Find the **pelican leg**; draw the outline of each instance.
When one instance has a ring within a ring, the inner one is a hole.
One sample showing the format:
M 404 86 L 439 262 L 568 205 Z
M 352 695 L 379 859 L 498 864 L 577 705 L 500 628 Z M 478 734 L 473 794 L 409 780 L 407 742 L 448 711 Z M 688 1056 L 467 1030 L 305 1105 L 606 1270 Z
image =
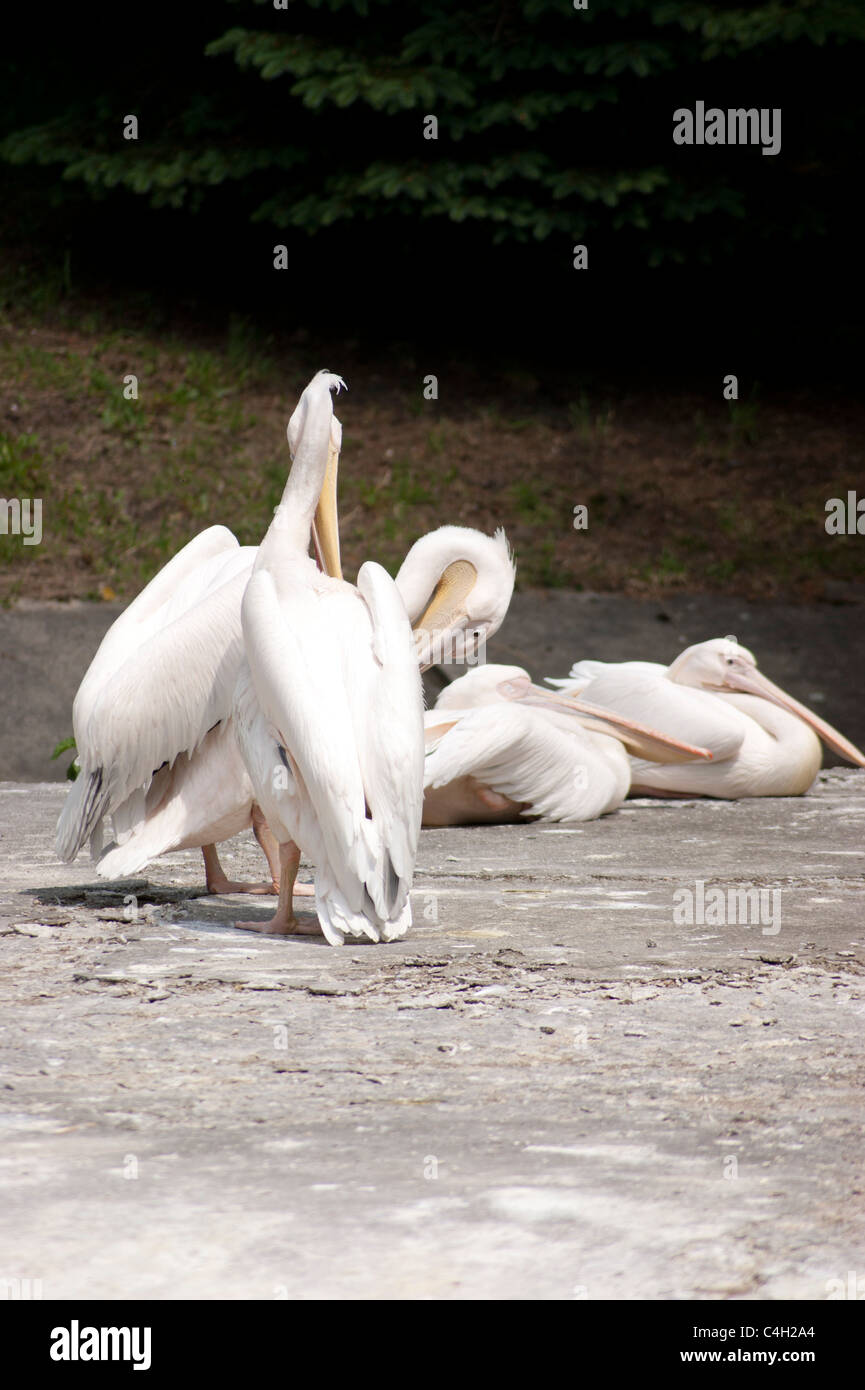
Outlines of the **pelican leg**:
M 225 873 L 218 858 L 216 845 L 202 846 L 206 877 L 206 892 L 213 894 L 231 894 L 236 893 L 259 894 L 273 894 L 278 892 L 278 886 L 276 882 L 246 883 L 229 880 Z
M 280 854 L 279 845 L 258 805 L 254 803 L 252 807 L 252 828 L 256 839 L 269 864 L 273 882 L 272 892 L 278 894 L 280 890 Z M 294 896 L 314 896 L 314 885 L 301 883 L 294 886 Z
M 293 901 L 294 885 L 300 861 L 300 849 L 291 840 L 279 845 L 280 890 L 277 911 L 270 921 L 236 921 L 236 928 L 267 934 L 310 934 L 321 935 L 321 930 L 316 918 L 302 922 L 293 915 Z

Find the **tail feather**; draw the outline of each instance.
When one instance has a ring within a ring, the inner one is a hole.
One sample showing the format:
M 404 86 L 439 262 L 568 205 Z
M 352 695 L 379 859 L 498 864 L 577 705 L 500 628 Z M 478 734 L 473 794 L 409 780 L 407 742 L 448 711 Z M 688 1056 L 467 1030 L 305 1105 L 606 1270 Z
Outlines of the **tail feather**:
M 389 918 L 393 915 L 400 893 L 401 883 L 389 852 L 385 850 L 385 863 L 383 872 L 384 880 L 384 894 L 387 907 L 387 917 Z
M 82 771 L 71 789 L 58 822 L 55 843 L 56 853 L 63 862 L 72 862 L 86 841 L 98 835 L 100 824 L 108 809 L 109 797 L 107 789 L 103 787 L 103 770 L 99 768 L 88 774 Z
M 362 884 L 366 906 L 364 910 L 381 924 L 399 916 L 405 906 L 411 886 L 411 875 L 401 875 L 396 866 L 387 845 L 383 843 L 381 833 L 375 819 L 363 823 L 363 834 L 357 845 L 357 857 L 353 866 Z
M 148 847 L 136 839 L 120 845 L 112 842 L 99 857 L 96 866 L 96 872 L 100 878 L 115 879 L 133 876 L 143 870 L 155 856 Z
M 412 914 L 410 901 L 407 900 L 399 914 L 382 924 L 382 935 L 386 941 L 396 940 L 404 936 L 412 924 Z
M 316 909 L 320 924 L 326 938 L 332 946 L 342 945 L 346 936 L 366 937 L 373 941 L 381 940 L 375 923 L 374 905 L 369 899 L 369 907 L 373 909 L 370 913 L 354 911 L 336 885 L 321 886 L 317 875 L 316 880 Z
M 342 945 L 346 936 L 365 938 L 377 942 L 381 940 L 391 941 L 403 936 L 411 924 L 411 907 L 407 900 L 399 911 L 383 916 L 376 910 L 376 906 L 367 888 L 364 893 L 364 907 L 362 911 L 352 909 L 342 892 L 332 881 L 317 872 L 316 879 L 316 909 L 326 939 L 333 945 Z

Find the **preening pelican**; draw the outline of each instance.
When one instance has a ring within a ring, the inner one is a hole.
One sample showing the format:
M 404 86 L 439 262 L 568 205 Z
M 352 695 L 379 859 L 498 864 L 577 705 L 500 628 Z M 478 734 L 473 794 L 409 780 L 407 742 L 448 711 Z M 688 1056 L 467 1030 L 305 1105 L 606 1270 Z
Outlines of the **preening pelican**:
M 563 697 L 533 686 L 523 668 L 490 664 L 472 671 L 449 684 L 425 719 L 426 747 L 423 824 L 429 826 L 508 822 L 531 816 L 552 820 L 590 820 L 616 809 L 624 800 L 630 787 L 630 768 L 626 748 L 650 757 L 708 757 L 705 751 L 579 700 Z
M 660 767 L 653 761 L 635 760 L 632 770 L 632 793 L 695 795 L 732 799 L 743 797 L 801 795 L 811 786 L 823 761 L 819 738 L 843 758 L 865 768 L 865 756 L 839 732 L 767 679 L 758 669 L 752 653 L 730 637 L 699 643 L 684 650 L 669 668 L 647 662 L 577 662 L 568 680 L 553 682 L 564 692 L 578 693 L 582 699 L 638 719 L 711 749 L 712 763 Z
M 469 662 L 501 625 L 508 609 L 514 586 L 515 567 L 503 529 L 498 528 L 493 539 L 474 529 L 458 526 L 443 526 L 414 542 L 395 578 L 414 630 L 421 669 L 438 662 Z
M 515 563 L 502 527 L 491 537 L 473 528 L 446 524 L 416 540 L 409 549 L 395 580 L 414 632 L 419 664 L 422 670 L 435 663 L 471 661 L 501 625 L 509 607 L 515 580 Z M 331 450 L 312 533 L 321 568 L 333 577 L 342 578 L 338 524 L 337 483 L 340 450 Z
M 279 892 L 279 852 L 259 807 L 237 744 L 231 711 L 232 697 L 244 659 L 240 604 L 258 552 L 257 547 L 241 547 L 228 529 L 217 525 L 198 535 L 163 568 L 109 629 L 79 689 L 72 713 L 81 771 L 68 796 L 58 827 L 56 852 L 68 863 L 89 839 L 94 857 L 101 853 L 103 818 L 114 817 L 114 839 L 96 863 L 100 877 L 117 878 L 140 872 L 154 857 L 181 848 L 202 847 L 208 892 Z M 492 538 L 466 527 L 444 526 L 413 544 L 395 580 L 413 623 L 424 628 L 416 638 L 419 659 L 452 660 L 453 646 L 470 655 L 478 641 L 495 633 L 506 612 L 513 587 L 515 569 L 502 531 Z M 313 538 L 322 568 L 341 578 L 335 490 L 342 428 L 334 417 L 324 489 L 313 526 Z M 229 881 L 219 863 L 216 844 L 251 826 L 268 860 L 271 880 L 257 885 Z M 292 456 L 299 444 L 301 415 L 294 414 L 288 432 Z M 299 884 L 294 893 L 312 895 L 311 886 Z
M 420 673 L 407 612 L 394 582 L 381 566 L 369 561 L 360 568 L 356 587 L 319 570 L 307 554 L 314 515 L 325 484 L 333 417 L 331 392 L 344 384 L 338 376 L 321 371 L 305 390 L 289 427 L 301 436 L 283 497 L 260 548 L 243 598 L 241 616 L 247 664 L 238 680 L 233 709 L 238 742 L 266 820 L 280 842 L 280 894 L 277 912 L 269 923 L 242 923 L 254 929 L 283 934 L 299 929 L 292 910 L 292 893 L 301 850 L 314 862 L 317 917 L 329 942 L 340 945 L 346 935 L 390 940 L 402 935 L 411 923 L 410 892 L 421 819 L 424 742 Z

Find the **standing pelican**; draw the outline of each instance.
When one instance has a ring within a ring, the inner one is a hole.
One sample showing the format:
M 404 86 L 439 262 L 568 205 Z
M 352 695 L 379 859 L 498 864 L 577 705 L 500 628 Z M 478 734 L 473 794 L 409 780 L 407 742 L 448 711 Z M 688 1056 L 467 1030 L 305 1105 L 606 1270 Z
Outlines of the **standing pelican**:
M 301 850 L 314 862 L 317 917 L 329 943 L 339 945 L 347 935 L 389 940 L 404 934 L 412 919 L 409 899 L 421 819 L 424 745 L 420 674 L 407 612 L 394 581 L 373 561 L 361 566 L 356 587 L 321 572 L 307 554 L 314 513 L 325 483 L 333 418 L 331 392 L 344 385 L 340 377 L 321 371 L 305 390 L 291 423 L 301 438 L 281 502 L 260 548 L 242 601 L 242 627 L 248 667 L 239 676 L 233 707 L 238 740 L 259 803 L 280 845 L 280 897 L 272 921 L 237 924 L 282 935 L 299 929 L 292 910 L 292 893 Z
M 109 879 L 139 873 L 154 857 L 178 849 L 202 847 L 208 892 L 279 892 L 279 850 L 259 807 L 237 744 L 231 710 L 233 692 L 244 660 L 240 604 L 259 549 L 239 546 L 231 531 L 216 525 L 194 539 L 166 565 L 109 629 L 75 697 L 73 721 L 81 773 L 70 791 L 58 825 L 57 854 L 66 861 L 73 859 L 89 838 L 94 856 L 101 854 L 103 817 L 113 817 L 115 841 L 98 858 L 97 873 Z M 444 526 L 413 544 L 395 580 L 417 631 L 418 659 L 441 659 L 431 644 L 460 639 L 468 656 L 476 643 L 496 631 L 508 609 L 515 569 L 502 531 L 492 538 L 466 527 Z M 312 529 L 316 553 L 325 572 L 341 578 L 335 490 L 342 428 L 333 418 L 325 484 Z M 251 826 L 267 858 L 271 879 L 263 883 L 237 883 L 225 877 L 215 845 Z M 302 415 L 295 413 L 287 431 L 292 457 L 299 444 Z M 309 885 L 297 884 L 296 894 L 313 894 Z
M 522 667 L 487 665 L 456 680 L 441 693 L 434 709 L 425 715 L 426 754 L 423 823 L 428 826 L 507 822 L 533 816 L 548 820 L 588 821 L 618 808 L 626 798 L 630 784 L 630 768 L 626 748 L 649 756 L 674 759 L 708 756 L 705 751 L 589 704 L 534 687 Z
M 562 691 L 579 692 L 581 698 L 677 734 L 712 750 L 713 763 L 671 767 L 644 760 L 633 762 L 632 793 L 694 795 L 732 799 L 743 797 L 801 795 L 811 786 L 823 761 L 819 738 L 843 758 L 865 768 L 865 756 L 839 732 L 758 672 L 755 657 L 731 637 L 704 642 L 685 649 L 668 668 L 648 662 L 579 662 L 572 668 L 570 680 L 554 682 Z

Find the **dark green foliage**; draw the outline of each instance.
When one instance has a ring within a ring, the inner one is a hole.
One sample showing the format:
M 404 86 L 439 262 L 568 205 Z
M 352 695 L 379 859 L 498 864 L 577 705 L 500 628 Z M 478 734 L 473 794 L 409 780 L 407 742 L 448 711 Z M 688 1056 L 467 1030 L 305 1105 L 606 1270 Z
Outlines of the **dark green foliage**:
M 747 238 L 831 235 L 833 208 L 817 213 L 827 179 L 852 162 L 859 84 L 850 81 L 865 33 L 865 9 L 859 0 L 791 0 L 744 6 L 649 0 L 589 0 L 588 10 L 575 10 L 570 0 L 510 0 L 448 4 L 443 0 L 289 0 L 284 10 L 260 0 L 144 14 L 108 63 L 92 56 L 77 28 L 69 32 L 72 49 L 51 56 L 43 45 L 6 63 L 7 104 L 0 158 L 13 166 L 41 167 L 100 198 L 123 188 L 159 207 L 218 213 L 220 189 L 235 214 L 280 233 L 377 220 L 385 238 L 428 223 L 475 223 L 489 242 L 559 239 L 564 257 L 571 242 L 625 235 L 643 266 L 670 260 L 723 260 Z M 672 145 L 672 111 L 700 99 L 721 105 L 784 106 L 783 152 L 767 159 L 757 150 L 686 150 Z M 120 122 L 127 111 L 140 117 L 140 139 L 123 141 Z M 427 114 L 438 118 L 438 141 L 422 138 Z M 62 205 L 63 185 L 39 194 Z
M 65 752 L 71 749 L 76 749 L 76 744 L 74 736 L 69 736 L 58 743 L 51 755 L 51 760 L 55 760 Z M 75 757 L 66 769 L 66 778 L 71 781 L 75 781 L 80 771 Z

